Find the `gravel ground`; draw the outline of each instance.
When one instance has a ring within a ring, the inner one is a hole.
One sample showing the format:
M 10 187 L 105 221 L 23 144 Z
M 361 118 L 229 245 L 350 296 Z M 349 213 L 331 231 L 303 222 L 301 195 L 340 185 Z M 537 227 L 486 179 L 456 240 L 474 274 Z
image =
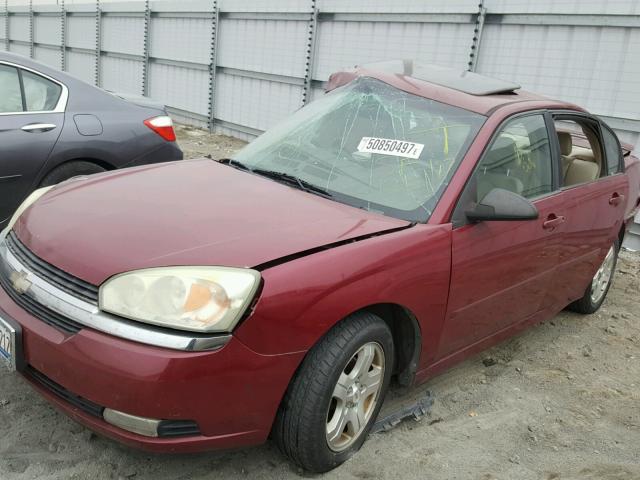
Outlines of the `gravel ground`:
M 175 128 L 179 144 L 185 154 L 185 158 L 190 158 L 207 157 L 215 159 L 227 158 L 235 151 L 245 145 L 244 141 L 232 137 L 221 135 L 213 135 L 204 130 L 187 126 L 180 125 Z
M 640 478 L 640 255 L 622 251 L 613 285 L 601 311 L 588 317 L 566 312 L 464 363 L 402 396 L 394 393 L 385 408 L 390 409 L 431 390 L 436 398 L 432 413 L 420 422 L 407 421 L 390 432 L 373 435 L 356 457 L 324 477 L 347 479 L 398 478 L 411 479 L 546 480 L 563 479 L 624 480 Z M 172 456 L 160 456 L 134 451 L 95 435 L 53 409 L 16 376 L 0 370 L 0 480 L 40 478 L 45 479 L 142 479 L 249 478 L 272 479 L 304 477 L 303 473 L 286 461 L 271 444 L 235 452 Z M 188 158 L 210 154 L 215 158 L 227 156 L 243 142 L 189 128 L 179 128 L 179 140 Z

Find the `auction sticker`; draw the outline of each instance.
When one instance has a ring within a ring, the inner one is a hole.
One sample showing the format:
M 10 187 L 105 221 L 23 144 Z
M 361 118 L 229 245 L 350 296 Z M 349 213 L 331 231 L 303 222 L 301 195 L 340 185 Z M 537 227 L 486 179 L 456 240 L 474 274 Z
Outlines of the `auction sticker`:
M 406 141 L 372 137 L 363 137 L 358 146 L 357 150 L 360 152 L 371 153 L 403 157 L 415 159 L 419 158 L 425 145 Z

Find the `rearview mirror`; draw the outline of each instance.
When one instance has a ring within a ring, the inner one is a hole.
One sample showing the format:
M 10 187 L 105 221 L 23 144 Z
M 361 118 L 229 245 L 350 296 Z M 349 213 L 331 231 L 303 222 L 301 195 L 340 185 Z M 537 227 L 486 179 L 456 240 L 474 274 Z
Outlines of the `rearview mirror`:
M 532 220 L 538 218 L 538 212 L 535 206 L 527 199 L 513 192 L 504 189 L 494 188 L 476 205 L 474 209 L 464 212 L 468 219 L 474 222 L 485 221 L 507 221 Z

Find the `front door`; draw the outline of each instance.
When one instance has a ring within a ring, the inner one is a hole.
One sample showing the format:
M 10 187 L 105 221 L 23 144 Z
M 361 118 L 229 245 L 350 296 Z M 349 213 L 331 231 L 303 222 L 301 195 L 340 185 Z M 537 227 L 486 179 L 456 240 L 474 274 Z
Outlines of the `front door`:
M 445 357 L 531 317 L 545 308 L 545 301 L 557 262 L 564 231 L 566 211 L 564 194 L 557 189 L 557 175 L 552 156 L 548 125 L 542 112 L 515 117 L 506 122 L 497 132 L 490 147 L 482 157 L 465 189 L 454 215 L 454 229 L 452 233 L 452 264 L 450 293 L 444 331 L 438 353 L 439 358 Z M 531 200 L 539 212 L 539 219 L 524 221 L 490 221 L 471 223 L 465 220 L 464 211 L 480 201 L 493 188 L 507 189 Z
M 62 86 L 33 72 L 21 69 L 11 65 L 0 63 L 0 224 L 8 218 L 28 194 L 39 171 L 43 167 L 61 132 L 64 120 L 64 112 L 60 111 L 59 103 L 62 93 Z

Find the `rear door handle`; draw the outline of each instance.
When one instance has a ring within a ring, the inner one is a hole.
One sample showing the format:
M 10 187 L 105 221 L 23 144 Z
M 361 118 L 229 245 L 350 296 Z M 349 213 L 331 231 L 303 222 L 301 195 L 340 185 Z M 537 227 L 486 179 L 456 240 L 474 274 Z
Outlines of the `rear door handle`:
M 46 132 L 52 130 L 56 128 L 56 124 L 38 123 L 32 123 L 34 124 L 29 124 L 22 127 L 21 126 L 21 130 L 31 133 L 40 132 Z
M 548 215 L 547 219 L 543 223 L 543 228 L 548 230 L 552 230 L 561 224 L 565 222 L 565 216 L 557 216 L 553 213 Z
M 610 198 L 609 200 L 609 204 L 613 206 L 616 206 L 620 204 L 624 199 L 624 195 L 621 195 L 616 192 L 614 192 Z

